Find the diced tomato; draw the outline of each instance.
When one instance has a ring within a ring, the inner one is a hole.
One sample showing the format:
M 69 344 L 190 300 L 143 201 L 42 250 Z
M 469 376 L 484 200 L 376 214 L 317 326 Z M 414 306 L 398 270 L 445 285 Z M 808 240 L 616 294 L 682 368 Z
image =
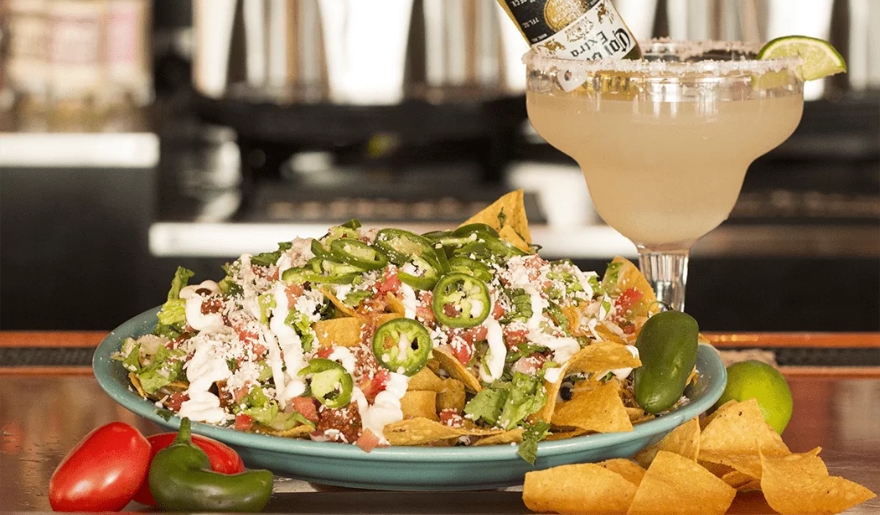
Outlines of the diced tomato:
M 387 384 L 390 378 L 390 372 L 386 369 L 380 369 L 371 377 L 364 377 L 359 385 L 364 394 L 365 397 L 369 403 L 373 403 L 376 396 L 387 388 Z
M 520 324 L 512 326 L 505 326 L 503 329 L 503 334 L 505 343 L 508 348 L 513 348 L 527 340 L 529 329 L 525 326 Z
M 295 305 L 298 298 L 303 294 L 305 290 L 304 286 L 300 284 L 295 283 L 289 285 L 285 288 L 285 292 L 287 296 L 289 305 L 291 306 Z
M 291 401 L 294 409 L 304 417 L 313 422 L 318 422 L 319 417 L 316 406 L 313 399 L 309 397 L 294 397 Z
M 423 322 L 425 324 L 433 327 L 435 323 L 435 318 L 432 305 L 433 299 L 433 292 L 427 291 L 422 291 L 419 298 L 420 302 L 416 309 L 416 318 Z
M 466 329 L 461 333 L 461 338 L 469 344 L 473 344 L 477 342 L 486 340 L 488 335 L 488 328 L 483 325 L 479 325 L 474 327 Z
M 459 362 L 465 365 L 469 364 L 474 353 L 474 348 L 473 344 L 464 341 L 460 339 L 455 339 L 450 345 L 450 350 Z
M 182 403 L 189 399 L 188 395 L 183 392 L 173 392 L 168 398 L 165 402 L 165 407 L 172 411 L 177 412 L 180 410 Z
M 375 286 L 377 295 L 383 296 L 388 293 L 394 293 L 398 292 L 402 284 L 397 274 L 396 269 L 389 267 L 381 281 L 377 282 Z
M 535 353 L 531 355 L 521 358 L 515 362 L 512 368 L 515 371 L 530 375 L 534 375 L 543 365 L 546 360 L 544 355 Z
M 628 315 L 633 305 L 641 299 L 644 293 L 635 288 L 629 288 L 620 294 L 615 301 L 615 305 L 617 316 L 621 319 L 628 319 Z
M 500 319 L 504 316 L 505 312 L 505 308 L 499 303 L 494 303 L 491 313 L 492 317 L 496 320 Z
M 459 412 L 455 409 L 448 408 L 442 410 L 438 413 L 439 417 L 441 423 L 445 425 L 455 427 L 459 427 L 463 420 Z
M 326 347 L 322 346 L 317 350 L 316 355 L 317 357 L 322 358 L 328 358 L 333 352 L 333 348 L 331 347 Z
M 523 263 L 524 266 L 527 270 L 527 276 L 531 281 L 535 281 L 540 275 L 540 269 L 546 262 L 545 260 L 536 254 L 524 258 Z
M 361 434 L 357 440 L 356 445 L 366 452 L 369 452 L 381 445 L 381 439 L 370 430 L 366 428 Z
M 234 429 L 240 431 L 246 431 L 250 430 L 254 426 L 254 422 L 253 418 L 243 413 L 236 414 L 234 425 Z

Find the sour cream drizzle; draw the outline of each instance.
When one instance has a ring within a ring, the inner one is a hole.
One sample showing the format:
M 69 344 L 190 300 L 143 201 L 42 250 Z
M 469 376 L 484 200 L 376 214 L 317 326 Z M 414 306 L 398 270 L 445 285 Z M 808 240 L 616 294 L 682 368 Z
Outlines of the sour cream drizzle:
M 480 373 L 481 379 L 485 382 L 491 382 L 500 378 L 503 373 L 507 353 L 507 349 L 503 340 L 503 332 L 501 326 L 498 321 L 490 317 L 483 323 L 487 328 L 487 341 L 489 345 L 489 350 L 485 357 L 483 365 L 480 369 Z
M 282 387 L 278 387 L 278 399 L 283 407 L 288 400 L 304 393 L 306 388 L 305 381 L 298 376 L 298 372 L 306 366 L 301 339 L 296 331 L 285 322 L 290 312 L 289 300 L 286 291 L 286 284 L 280 281 L 275 284 L 273 291 L 275 306 L 272 310 L 272 316 L 269 323 L 269 328 L 276 338 L 279 347 L 289 380 Z
M 217 332 L 223 329 L 224 323 L 223 318 L 221 313 L 212 313 L 204 314 L 201 309 L 205 297 L 195 291 L 202 289 L 208 289 L 212 294 L 219 292 L 219 287 L 216 282 L 208 280 L 196 285 L 190 285 L 181 289 L 179 297 L 185 300 L 185 315 L 187 324 L 196 331 Z
M 383 434 L 385 425 L 402 420 L 403 416 L 400 400 L 406 393 L 410 377 L 402 374 L 391 372 L 386 389 L 377 395 L 372 405 L 370 405 L 360 388 L 355 387 L 352 394 L 353 401 L 357 403 L 358 410 L 364 430 L 369 430 L 384 443 L 388 443 Z
M 179 411 L 179 417 L 187 417 L 192 420 L 217 424 L 225 421 L 229 416 L 220 406 L 220 399 L 208 390 L 215 382 L 225 380 L 230 377 L 231 373 L 225 359 L 216 355 L 213 351 L 214 342 L 206 338 L 198 341 L 193 356 L 186 364 L 186 374 L 190 383 L 187 392 L 189 399 L 183 402 Z

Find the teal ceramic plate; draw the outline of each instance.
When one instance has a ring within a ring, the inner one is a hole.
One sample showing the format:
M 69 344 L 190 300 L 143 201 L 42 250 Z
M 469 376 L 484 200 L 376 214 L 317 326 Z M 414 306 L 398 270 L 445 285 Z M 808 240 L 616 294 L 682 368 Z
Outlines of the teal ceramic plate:
M 469 490 L 499 488 L 522 483 L 525 472 L 576 462 L 591 462 L 620 457 L 629 457 L 686 421 L 706 411 L 720 396 L 726 383 L 726 371 L 715 350 L 708 345 L 700 345 L 697 361 L 699 379 L 688 393 L 692 402 L 667 415 L 638 425 L 631 432 L 588 435 L 564 440 L 539 443 L 538 459 L 533 467 L 516 455 L 516 446 L 430 448 L 414 447 L 379 448 L 367 453 L 352 445 L 316 442 L 248 433 L 197 423 L 192 426 L 194 432 L 222 441 L 235 448 L 249 467 L 270 469 L 278 474 L 316 483 L 357 488 L 393 490 Z M 120 362 L 110 359 L 126 337 L 136 337 L 150 332 L 155 325 L 157 309 L 153 309 L 126 322 L 109 334 L 97 348 L 93 360 L 94 373 L 101 387 L 118 403 L 129 410 L 165 428 L 176 429 L 180 423 L 177 417 L 166 420 L 158 414 L 154 404 L 142 398 L 130 388 L 126 372 Z

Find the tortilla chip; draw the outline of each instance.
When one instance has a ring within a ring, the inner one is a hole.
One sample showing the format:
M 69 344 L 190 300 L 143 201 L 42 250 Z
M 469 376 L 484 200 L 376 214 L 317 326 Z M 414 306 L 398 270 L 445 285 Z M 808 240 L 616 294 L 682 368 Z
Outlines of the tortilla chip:
M 823 514 L 839 513 L 875 497 L 875 494 L 865 487 L 841 477 L 829 476 L 826 466 L 818 456 L 807 453 L 776 457 L 761 453 L 762 477 L 760 481 L 761 489 L 768 504 L 777 512 L 784 515 L 800 513 Z
M 308 438 L 309 436 L 314 430 L 310 425 L 302 424 L 287 430 L 276 430 L 263 426 L 259 426 L 259 432 L 262 434 L 291 438 Z
M 637 486 L 619 473 L 597 464 L 587 463 L 583 464 L 564 465 L 544 470 L 526 473 L 523 488 L 523 500 L 528 509 L 537 512 L 555 512 L 563 514 L 625 514 L 636 492 Z
M 647 412 L 643 409 L 639 407 L 627 407 L 625 408 L 630 419 L 630 422 L 634 425 L 654 419 L 655 415 Z
M 437 393 L 429 390 L 408 390 L 400 400 L 401 408 L 404 418 L 414 418 L 418 417 L 432 420 L 439 421 L 437 410 L 436 401 Z
M 615 257 L 611 263 L 618 267 L 616 283 L 611 284 L 607 272 L 603 282 L 606 290 L 613 293 L 624 292 L 633 288 L 642 294 L 641 298 L 630 306 L 631 319 L 647 318 L 648 314 L 658 313 L 661 307 L 649 282 L 636 265 L 624 257 Z
M 635 455 L 634 458 L 642 467 L 649 467 L 654 458 L 659 451 L 666 451 L 675 453 L 691 460 L 696 461 L 700 452 L 700 428 L 698 418 L 694 418 L 677 427 L 665 435 L 661 440 L 654 444 L 647 447 Z
M 325 347 L 340 346 L 349 347 L 358 346 L 361 342 L 361 332 L 365 324 L 363 319 L 359 317 L 345 317 L 318 321 L 313 324 L 313 328 L 320 346 Z
M 611 370 L 621 368 L 636 368 L 642 365 L 638 357 L 633 356 L 625 346 L 615 342 L 596 342 L 585 347 L 573 355 L 567 363 L 566 373 L 570 374 L 579 372 L 588 373 L 603 374 Z
M 781 438 L 767 423 L 763 417 L 755 399 L 751 399 L 743 402 L 731 401 L 719 407 L 701 433 L 700 453 L 716 451 L 722 454 L 755 454 L 759 450 L 768 455 L 788 455 L 790 451 Z
M 460 430 L 425 418 L 411 418 L 389 424 L 384 427 L 383 434 L 392 446 L 413 446 L 433 444 L 440 441 L 458 438 L 461 434 Z
M 610 381 L 591 390 L 576 391 L 570 400 L 558 406 L 551 420 L 551 424 L 556 426 L 582 429 L 601 433 L 614 432 L 632 431 L 633 427 L 626 412 L 619 394 L 619 385 L 614 381 Z
M 725 473 L 721 478 L 725 483 L 738 490 L 755 481 L 753 477 L 736 470 L 732 470 L 732 471 Z
M 731 504 L 736 494 L 736 490 L 692 460 L 668 451 L 659 451 L 641 481 L 627 515 L 646 515 L 676 513 L 682 515 L 699 515 L 724 514 Z
M 583 429 L 572 429 L 563 431 L 555 430 L 549 433 L 543 440 L 547 441 L 566 440 L 572 438 L 585 435 L 591 432 L 591 431 Z
M 437 406 L 438 410 L 452 409 L 459 413 L 463 410 L 466 403 L 466 389 L 464 383 L 458 380 L 452 378 L 444 380 L 443 390 L 437 393 Z
M 519 249 L 529 253 L 531 250 L 529 245 L 510 225 L 506 225 L 499 230 L 499 236 Z
M 377 327 L 390 320 L 401 317 L 396 313 L 382 313 L 369 318 L 360 315 L 316 321 L 312 326 L 315 332 L 319 345 L 323 347 L 341 346 L 352 347 L 360 345 L 362 341 L 362 333 L 369 324 Z
M 409 378 L 408 390 L 429 390 L 435 392 L 442 392 L 446 387 L 446 382 L 436 374 L 429 367 L 424 367 L 424 368 Z
M 500 232 L 504 227 L 509 226 L 522 240 L 528 244 L 532 241 L 530 235 L 524 202 L 524 193 L 522 189 L 520 189 L 507 193 L 460 225 L 462 226 L 474 223 L 483 223 Z
M 632 355 L 627 348 L 619 343 L 602 341 L 588 345 L 573 355 L 563 366 L 556 382 L 545 382 L 546 396 L 547 401 L 542 409 L 535 415 L 535 419 L 550 420 L 555 412 L 558 394 L 566 376 L 574 373 L 603 374 L 611 370 L 630 367 L 635 368 L 641 365 L 640 360 Z
M 465 386 L 467 390 L 473 393 L 478 393 L 482 390 L 482 386 L 478 378 L 459 361 L 451 352 L 446 349 L 434 347 L 433 352 L 433 357 L 439 361 L 441 368 L 447 372 L 449 376 L 462 382 Z
M 425 418 L 413 418 L 402 420 L 386 425 L 383 432 L 390 445 L 413 446 L 438 444 L 443 441 L 456 439 L 462 436 L 489 436 L 501 433 L 501 429 L 486 429 L 473 426 L 453 427 Z
M 512 430 L 507 431 L 494 435 L 485 437 L 475 442 L 475 446 L 497 445 L 508 444 L 520 444 L 523 440 L 523 428 L 517 428 Z
M 401 316 L 405 316 L 406 309 L 401 299 L 389 292 L 386 296 L 386 300 L 391 311 L 400 315 Z
M 635 485 L 638 486 L 643 478 L 646 471 L 638 464 L 628 459 L 617 458 L 603 461 L 598 463 L 598 465 L 618 473 Z
M 349 317 L 354 317 L 358 316 L 357 311 L 352 307 L 346 304 L 327 288 L 322 286 L 320 289 L 321 293 L 335 306 L 338 312 L 340 312 Z
M 131 383 L 139 395 L 144 398 L 149 397 L 143 388 L 140 380 L 137 374 L 133 372 L 129 372 L 128 377 Z
M 749 478 L 749 480 L 760 480 L 762 476 L 762 468 L 760 455 L 758 452 L 748 453 L 728 453 L 712 450 L 700 452 L 699 460 L 701 464 L 713 464 L 724 465 Z M 807 452 L 799 454 L 817 456 L 821 451 L 821 447 L 817 447 Z M 729 477 L 734 481 L 740 478 L 732 473 L 728 473 L 724 475 Z M 731 486 L 736 486 L 730 482 Z

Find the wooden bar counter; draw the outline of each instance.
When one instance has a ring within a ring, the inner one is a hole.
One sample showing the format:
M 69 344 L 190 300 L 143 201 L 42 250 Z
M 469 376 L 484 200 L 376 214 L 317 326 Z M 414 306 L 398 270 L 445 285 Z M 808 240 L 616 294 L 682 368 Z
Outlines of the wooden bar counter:
M 88 431 L 113 420 L 128 422 L 150 435 L 160 429 L 120 407 L 100 389 L 88 365 L 60 366 L 10 366 L 0 362 L 0 512 L 51 512 L 47 496 L 49 477 L 62 458 Z M 793 452 L 802 452 L 818 446 L 830 473 L 861 483 L 876 493 L 880 492 L 880 367 L 869 364 L 865 366 L 781 366 L 793 391 L 795 411 L 783 438 Z M 317 513 L 528 513 L 516 487 L 500 491 L 456 492 L 381 492 L 350 490 L 310 484 L 291 478 L 276 478 L 275 495 L 266 512 Z M 854 348 L 880 353 L 880 334 L 707 334 L 717 348 L 756 349 L 800 348 L 807 349 Z M 86 348 L 96 346 L 106 333 L 0 332 L 0 350 L 19 348 Z M 774 514 L 758 493 L 739 496 L 728 513 Z M 848 510 L 848 514 L 880 514 L 880 497 Z M 134 503 L 128 507 L 133 510 L 145 509 Z

